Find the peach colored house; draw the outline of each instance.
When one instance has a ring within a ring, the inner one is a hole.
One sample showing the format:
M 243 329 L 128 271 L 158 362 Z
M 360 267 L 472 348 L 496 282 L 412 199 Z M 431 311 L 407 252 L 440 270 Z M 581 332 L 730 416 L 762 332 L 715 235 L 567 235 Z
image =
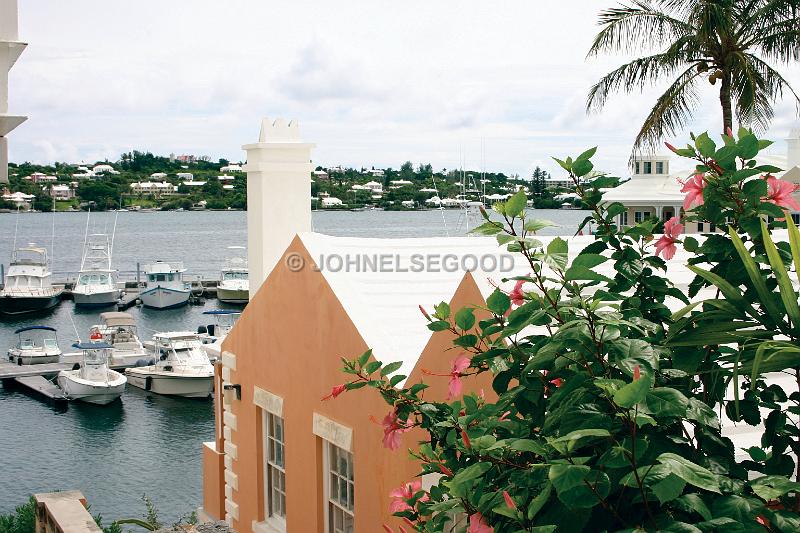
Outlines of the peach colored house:
M 346 393 L 333 401 L 320 401 L 334 385 L 345 381 L 340 357 L 354 358 L 370 348 L 382 362 L 403 361 L 399 373 L 408 375 L 411 383 L 423 379 L 422 368 L 446 374 L 457 352 L 451 350 L 451 335 L 447 332 L 430 334 L 417 307 L 420 303 L 429 308 L 443 299 L 455 307 L 484 303 L 485 274 L 466 274 L 458 262 L 477 257 L 506 258 L 505 269 L 520 270 L 513 256 L 501 253 L 493 239 L 350 239 L 310 233 L 297 235 L 223 344 L 223 355 L 217 390 L 228 389 L 217 395 L 217 441 L 204 444 L 204 512 L 215 518 L 226 518 L 238 532 L 315 532 L 378 531 L 382 523 L 400 524 L 388 511 L 388 493 L 419 473 L 405 450 L 414 446 L 420 435 L 405 434 L 402 449 L 394 452 L 382 447 L 383 429 L 369 418 L 382 419 L 390 408 L 374 391 L 363 389 Z M 405 265 L 430 252 L 451 256 L 452 266 L 421 272 L 403 272 Z M 383 266 L 392 272 L 354 271 L 356 262 L 375 257 L 391 257 L 395 264 Z M 445 399 L 447 378 L 427 376 L 428 397 Z M 352 271 L 342 271 L 333 257 L 349 258 Z M 490 376 L 471 385 L 491 391 Z M 506 274 L 498 272 L 491 275 L 498 281 Z M 304 264 L 298 272 L 287 265 Z

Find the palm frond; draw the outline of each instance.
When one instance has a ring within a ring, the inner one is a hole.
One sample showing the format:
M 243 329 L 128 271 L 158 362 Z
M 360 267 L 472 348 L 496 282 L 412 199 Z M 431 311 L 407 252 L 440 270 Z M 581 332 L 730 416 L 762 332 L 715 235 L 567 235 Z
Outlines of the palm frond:
M 627 51 L 649 49 L 660 46 L 679 36 L 692 32 L 692 28 L 686 22 L 661 11 L 648 2 L 641 0 L 633 0 L 630 5 L 623 4 L 618 7 L 602 11 L 599 16 L 599 25 L 605 26 L 596 37 L 588 52 L 587 56 L 593 56 L 605 51 Z
M 750 41 L 746 43 L 747 48 L 755 48 L 759 50 L 761 54 L 770 59 L 786 63 L 794 61 L 800 61 L 800 17 L 787 19 L 773 25 L 754 35 Z
M 647 85 L 655 82 L 663 76 L 671 75 L 686 64 L 685 55 L 679 51 L 671 53 L 658 54 L 634 60 L 616 69 L 602 78 L 591 88 L 587 100 L 587 111 L 599 111 L 605 104 L 611 94 L 620 90 L 627 93 L 637 89 L 641 90 Z
M 736 114 L 740 123 L 753 126 L 760 131 L 765 131 L 774 116 L 774 104 L 785 92 L 791 94 L 800 110 L 800 98 L 784 77 L 763 60 L 751 54 L 741 53 L 734 56 L 735 60 L 734 75 L 732 79 L 732 91 L 736 105 Z
M 658 99 L 644 123 L 634 143 L 634 154 L 644 148 L 654 148 L 663 137 L 673 135 L 681 128 L 685 126 L 695 107 L 700 103 L 696 90 L 696 82 L 701 75 L 693 65 L 680 75 L 675 81 Z

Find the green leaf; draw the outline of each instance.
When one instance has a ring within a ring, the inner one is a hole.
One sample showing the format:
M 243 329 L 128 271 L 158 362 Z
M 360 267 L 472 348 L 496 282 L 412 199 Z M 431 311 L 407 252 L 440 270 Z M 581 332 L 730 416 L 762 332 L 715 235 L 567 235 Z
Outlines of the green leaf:
M 618 390 L 614 395 L 613 399 L 616 404 L 625 408 L 630 408 L 639 403 L 644 401 L 654 381 L 652 374 L 643 369 L 640 378 L 626 385 Z
M 383 364 L 379 361 L 372 361 L 365 366 L 364 369 L 367 374 L 371 374 L 378 370 L 382 365 Z
M 685 417 L 689 401 L 682 393 L 675 389 L 667 387 L 659 387 L 653 389 L 647 393 L 646 402 L 649 411 L 656 416 L 673 417 Z
M 442 320 L 447 320 L 450 315 L 450 308 L 449 304 L 445 302 L 442 302 L 435 306 L 434 307 L 434 312 L 436 317 Z
M 359 357 L 357 362 L 360 367 L 363 367 L 368 361 L 372 356 L 372 351 L 373 350 L 369 349 L 360 356 Z
M 533 498 L 527 509 L 527 519 L 532 520 L 548 501 L 552 492 L 552 484 L 548 481 L 542 490 L 537 496 Z
M 568 261 L 568 242 L 559 237 L 555 237 L 547 246 L 545 258 L 545 262 L 555 270 L 562 271 L 565 269 Z
M 776 324 L 782 324 L 782 314 L 776 304 L 772 293 L 768 289 L 760 271 L 750 252 L 746 248 L 742 240 L 733 228 L 729 227 L 729 234 L 736 250 L 744 266 L 759 297 L 761 303 L 765 308 Z
M 577 256 L 570 266 L 574 267 L 579 266 L 591 269 L 607 261 L 608 258 L 599 254 L 585 253 Z
M 524 212 L 527 205 L 527 196 L 523 190 L 520 190 L 510 197 L 505 204 L 505 214 L 509 217 L 517 217 Z
M 475 322 L 475 318 L 473 309 L 465 307 L 460 309 L 455 315 L 454 319 L 456 324 L 460 329 L 465 330 L 469 330 L 474 326 Z
M 679 477 L 688 483 L 696 487 L 716 493 L 721 493 L 717 476 L 705 468 L 690 461 L 676 454 L 667 452 L 660 455 L 656 460 L 665 466 L 669 472 Z
M 700 135 L 696 139 L 695 143 L 700 154 L 707 158 L 710 158 L 714 156 L 716 152 L 716 145 L 712 139 L 705 132 Z
M 487 306 L 491 312 L 497 315 L 504 315 L 511 305 L 510 299 L 508 295 L 499 289 L 497 289 L 486 299 Z
M 737 144 L 739 151 L 739 156 L 744 159 L 752 159 L 759 153 L 759 145 L 757 137 L 750 133 L 740 138 Z
M 525 221 L 524 228 L 527 231 L 535 233 L 539 231 L 548 227 L 558 227 L 554 222 L 548 220 L 538 219 L 529 219 Z
M 711 512 L 701 497 L 695 493 L 691 493 L 682 496 L 676 499 L 674 504 L 680 509 L 688 513 L 695 512 L 701 516 L 705 520 L 711 520 L 713 516 Z
M 591 161 L 587 159 L 579 159 L 574 162 L 572 166 L 572 170 L 574 174 L 578 177 L 582 177 L 586 175 L 594 169 L 593 165 Z
M 775 475 L 769 475 L 751 481 L 750 485 L 754 493 L 766 501 L 776 500 L 790 492 L 800 493 L 800 483 L 792 481 L 783 476 Z
M 669 474 L 666 478 L 650 487 L 662 505 L 679 497 L 683 492 L 687 482 L 673 474 Z
M 610 437 L 611 435 L 607 429 L 579 429 L 569 433 L 550 442 L 553 447 L 561 453 L 568 454 L 581 447 L 586 445 L 587 441 L 593 439 Z
M 763 219 L 761 222 L 763 243 L 765 248 L 768 259 L 778 283 L 779 291 L 787 314 L 794 328 L 796 329 L 800 328 L 800 308 L 794 288 L 778 251 L 771 237 L 768 229 Z
M 800 233 L 791 216 L 786 218 L 789 237 L 789 241 L 796 275 L 798 276 L 798 280 L 800 283 Z
M 382 368 L 381 373 L 382 376 L 386 376 L 391 374 L 396 371 L 404 364 L 400 361 L 394 362 L 388 364 Z
M 448 482 L 451 495 L 457 497 L 465 497 L 472 484 L 470 482 L 486 473 L 493 465 L 487 462 L 478 462 L 467 467 L 457 472 L 455 476 Z
M 576 159 L 576 161 L 585 160 L 591 159 L 596 153 L 597 151 L 597 147 L 593 147 L 585 151 L 579 155 Z

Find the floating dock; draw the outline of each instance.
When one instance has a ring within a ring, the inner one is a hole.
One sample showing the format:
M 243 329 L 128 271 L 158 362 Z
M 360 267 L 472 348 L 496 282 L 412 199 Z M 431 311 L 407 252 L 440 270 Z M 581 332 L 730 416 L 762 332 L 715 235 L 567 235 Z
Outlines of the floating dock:
M 30 391 L 45 398 L 47 400 L 58 406 L 66 404 L 68 398 L 60 388 L 53 382 L 40 375 L 35 376 L 19 377 L 14 379 L 15 383 L 24 387 Z

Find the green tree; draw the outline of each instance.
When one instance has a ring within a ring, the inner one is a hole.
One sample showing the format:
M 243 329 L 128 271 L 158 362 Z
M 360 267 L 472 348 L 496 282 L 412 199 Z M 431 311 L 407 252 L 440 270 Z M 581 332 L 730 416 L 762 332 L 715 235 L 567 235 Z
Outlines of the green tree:
M 531 195 L 535 198 L 539 198 L 543 196 L 546 188 L 546 184 L 545 180 L 547 176 L 547 172 L 543 170 L 538 166 L 533 170 L 530 188 Z
M 119 189 L 114 183 L 110 182 L 90 180 L 86 180 L 79 185 L 77 192 L 78 197 L 83 201 L 94 203 L 94 207 L 99 210 L 103 210 L 116 207 L 120 193 Z
M 402 180 L 412 181 L 415 176 L 413 164 L 411 161 L 407 161 L 402 164 L 401 168 L 399 173 Z
M 769 62 L 783 64 L 800 60 L 800 0 L 631 0 L 626 4 L 600 12 L 599 22 L 603 27 L 590 48 L 589 57 L 605 52 L 628 53 L 644 52 L 653 54 L 630 61 L 603 77 L 589 92 L 587 108 L 591 112 L 601 110 L 611 94 L 618 91 L 629 92 L 640 90 L 651 84 L 669 79 L 673 82 L 657 100 L 638 133 L 634 148 L 651 147 L 666 136 L 674 134 L 687 123 L 699 102 L 699 88 L 702 80 L 718 86 L 722 117 L 722 133 L 732 128 L 734 110 L 739 123 L 765 130 L 773 117 L 773 105 L 783 93 L 789 93 L 800 105 L 800 99 L 786 80 Z

